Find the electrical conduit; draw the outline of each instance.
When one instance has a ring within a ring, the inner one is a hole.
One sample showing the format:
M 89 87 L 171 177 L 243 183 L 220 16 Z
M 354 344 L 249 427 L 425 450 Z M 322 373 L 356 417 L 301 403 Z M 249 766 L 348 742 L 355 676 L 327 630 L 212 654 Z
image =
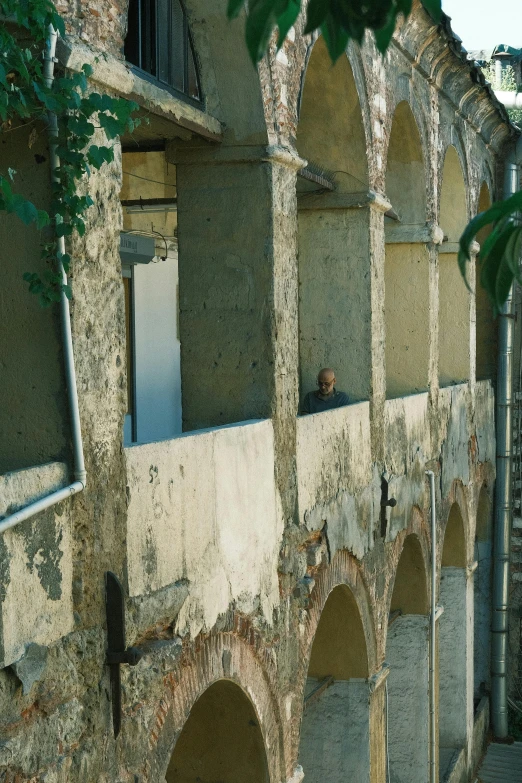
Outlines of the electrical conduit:
M 69 305 L 69 301 L 62 289 L 60 301 L 60 307 L 65 373 L 71 426 L 74 466 L 74 482 L 40 499 L 9 515 L 0 521 L 0 534 L 42 511 L 84 490 L 86 486 L 86 476 L 76 380 Z M 51 25 L 44 57 L 44 75 L 48 89 L 53 85 L 57 33 Z M 56 152 L 58 131 L 57 118 L 54 113 L 48 111 L 48 127 L 51 175 L 54 180 L 56 176 L 56 171 L 61 164 Z M 65 253 L 65 241 L 63 237 L 57 237 L 57 249 L 60 256 Z M 60 261 L 60 271 L 63 283 L 67 284 L 67 276 Z

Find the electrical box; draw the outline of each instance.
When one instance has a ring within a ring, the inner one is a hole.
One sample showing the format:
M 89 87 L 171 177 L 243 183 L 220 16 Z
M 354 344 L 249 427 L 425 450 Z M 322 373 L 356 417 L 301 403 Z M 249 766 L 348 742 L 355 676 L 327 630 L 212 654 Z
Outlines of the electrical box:
M 120 232 L 120 255 L 122 263 L 127 264 L 147 264 L 151 262 L 155 256 L 155 241 L 154 237 L 149 237 L 138 234 L 133 234 L 125 232 Z

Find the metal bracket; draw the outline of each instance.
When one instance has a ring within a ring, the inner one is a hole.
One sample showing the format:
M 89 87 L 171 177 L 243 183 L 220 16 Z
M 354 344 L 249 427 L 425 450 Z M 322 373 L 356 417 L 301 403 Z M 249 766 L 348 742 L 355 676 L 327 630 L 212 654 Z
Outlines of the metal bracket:
M 114 737 L 118 737 L 121 727 L 121 688 L 120 665 L 125 664 L 134 666 L 143 658 L 144 652 L 136 647 L 125 648 L 125 609 L 123 588 L 117 576 L 112 572 L 108 571 L 105 575 L 105 595 L 107 626 L 107 642 L 106 663 L 110 669 L 111 695 Z
M 381 499 L 380 504 L 381 508 L 380 513 L 380 528 L 381 538 L 385 539 L 387 532 L 387 519 L 386 508 L 393 508 L 398 504 L 395 498 L 389 498 L 388 494 L 389 480 L 389 476 L 386 471 L 381 477 Z

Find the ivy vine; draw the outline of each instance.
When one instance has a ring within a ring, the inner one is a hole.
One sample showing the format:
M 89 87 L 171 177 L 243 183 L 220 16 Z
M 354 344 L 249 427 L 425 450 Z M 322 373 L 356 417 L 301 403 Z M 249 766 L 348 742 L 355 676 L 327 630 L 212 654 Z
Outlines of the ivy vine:
M 48 124 L 50 114 L 56 115 L 58 131 L 55 142 L 60 165 L 53 174 L 50 208 L 48 212 L 16 192 L 16 171 L 11 168 L 0 170 L 0 210 L 16 215 L 26 225 L 34 224 L 41 233 L 41 252 L 46 264 L 45 273 L 27 272 L 23 275 L 30 292 L 37 295 L 42 306 L 47 306 L 60 299 L 62 290 L 70 299 L 71 291 L 68 285 L 62 282 L 61 265 L 67 274 L 71 266 L 70 255 L 58 252 L 56 237 L 69 237 L 75 232 L 82 237 L 85 233 L 85 213 L 94 204 L 89 195 L 78 195 L 78 183 L 94 170 L 114 160 L 113 146 L 92 143 L 96 130 L 102 128 L 108 143 L 126 131 L 132 131 L 140 121 L 135 115 L 139 105 L 131 101 L 89 91 L 87 80 L 93 69 L 86 64 L 79 73 L 57 71 L 51 87 L 47 86 L 43 67 L 49 27 L 53 27 L 61 36 L 65 36 L 65 24 L 51 0 L 0 0 L 0 132 L 13 131 L 29 124 L 33 125 L 29 144 L 39 122 Z

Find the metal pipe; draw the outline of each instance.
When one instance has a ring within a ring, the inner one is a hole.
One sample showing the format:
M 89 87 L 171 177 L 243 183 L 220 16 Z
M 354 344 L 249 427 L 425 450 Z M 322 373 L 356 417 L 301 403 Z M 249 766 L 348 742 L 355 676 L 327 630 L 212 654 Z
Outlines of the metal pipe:
M 436 547 L 437 543 L 435 493 L 435 473 L 429 469 L 426 473 L 429 479 L 430 492 L 431 526 L 431 599 L 430 622 L 430 648 L 429 671 L 430 717 L 430 783 L 438 783 L 436 772 L 436 699 L 435 678 L 436 656 L 436 624 L 437 618 L 436 593 Z
M 498 341 L 496 410 L 496 462 L 495 507 L 493 541 L 493 569 L 491 647 L 491 712 L 494 737 L 504 738 L 508 736 L 507 673 L 510 547 L 512 512 L 511 499 L 512 449 L 513 367 L 514 323 L 513 310 L 513 287 L 511 287 L 508 297 L 499 314 Z M 518 190 L 518 143 L 517 150 L 510 155 L 506 164 L 504 192 L 506 199 Z
M 86 472 L 84 458 L 74 358 L 69 304 L 69 300 L 62 289 L 60 300 L 60 309 L 62 329 L 62 342 L 69 411 L 70 416 L 74 466 L 74 482 L 63 488 L 54 492 L 39 500 L 32 503 L 2 519 L 0 523 L 0 534 L 23 521 L 67 498 L 82 491 L 86 486 Z M 53 27 L 49 25 L 43 71 L 46 85 L 49 89 L 53 85 L 57 33 Z M 60 161 L 56 153 L 58 130 L 56 113 L 48 112 L 48 128 L 51 174 L 53 181 L 57 180 L 57 171 L 60 166 Z M 57 250 L 60 257 L 65 253 L 65 241 L 63 237 L 57 237 Z M 63 284 L 67 284 L 67 277 L 63 265 L 59 259 L 59 269 Z

